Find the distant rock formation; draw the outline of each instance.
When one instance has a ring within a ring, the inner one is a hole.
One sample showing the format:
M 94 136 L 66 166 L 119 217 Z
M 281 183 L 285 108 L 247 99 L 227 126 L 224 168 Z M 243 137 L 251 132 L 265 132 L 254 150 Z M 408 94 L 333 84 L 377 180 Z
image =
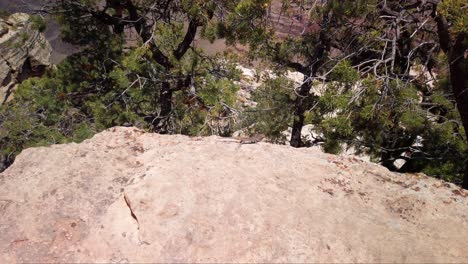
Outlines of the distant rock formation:
M 50 66 L 50 57 L 52 49 L 49 43 L 39 31 L 35 30 L 30 20 L 30 16 L 25 13 L 16 13 L 11 15 L 5 20 L 0 19 L 0 106 L 10 99 L 13 91 L 19 83 L 32 76 L 38 76 L 42 75 L 47 67 Z
M 427 263 L 468 263 L 468 193 L 453 185 L 421 174 L 405 175 L 390 172 L 381 166 L 356 159 L 325 154 L 315 149 L 300 149 L 264 143 L 240 144 L 226 138 L 214 137 L 203 138 L 152 134 L 133 128 L 112 128 L 82 143 L 27 149 L 18 156 L 16 162 L 0 176 L 0 263 L 79 263 L 168 262 L 193 263 L 258 262 L 377 263 L 402 262 Z

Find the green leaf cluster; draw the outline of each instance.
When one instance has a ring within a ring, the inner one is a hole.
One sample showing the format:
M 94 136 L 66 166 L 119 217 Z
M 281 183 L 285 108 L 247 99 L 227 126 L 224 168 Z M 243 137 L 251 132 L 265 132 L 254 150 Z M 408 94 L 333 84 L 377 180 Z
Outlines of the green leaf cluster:
M 242 127 L 249 127 L 252 134 L 257 133 L 265 134 L 268 139 L 273 142 L 282 143 L 286 140 L 284 133 L 292 123 L 293 119 L 293 103 L 296 97 L 293 88 L 293 82 L 285 77 L 279 77 L 275 78 L 267 77 L 263 85 L 253 92 L 252 100 L 258 104 L 253 108 L 245 110 L 243 120 Z

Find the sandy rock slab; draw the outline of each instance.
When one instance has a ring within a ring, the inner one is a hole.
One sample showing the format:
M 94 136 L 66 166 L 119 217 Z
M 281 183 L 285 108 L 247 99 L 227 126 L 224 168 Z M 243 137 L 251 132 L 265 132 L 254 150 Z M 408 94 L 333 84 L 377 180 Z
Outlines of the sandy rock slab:
M 55 145 L 51 147 L 26 149 L 17 159 L 14 165 L 0 175 L 0 263 L 55 262 L 213 262 L 357 262 L 468 263 L 468 193 L 452 185 L 421 175 L 404 175 L 392 173 L 379 166 L 356 159 L 328 155 L 313 149 L 298 149 L 264 143 L 243 145 L 216 137 L 200 138 L 155 135 L 132 128 L 112 128 L 80 144 Z

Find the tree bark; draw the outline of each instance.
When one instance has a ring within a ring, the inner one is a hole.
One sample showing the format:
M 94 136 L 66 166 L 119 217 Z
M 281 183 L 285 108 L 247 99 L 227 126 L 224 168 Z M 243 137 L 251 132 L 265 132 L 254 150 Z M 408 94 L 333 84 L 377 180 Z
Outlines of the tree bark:
M 466 190 L 468 190 L 468 161 L 466 162 L 465 163 L 464 178 L 463 177 L 462 188 L 464 188 Z
M 466 45 L 466 34 L 460 33 L 448 57 L 450 65 L 450 78 L 453 91 L 456 100 L 457 108 L 460 114 L 461 119 L 465 132 L 466 139 L 468 139 L 468 84 L 467 80 L 468 72 L 468 66 L 467 59 L 464 57 L 465 53 L 468 49 L 468 45 Z M 463 188 L 468 189 L 468 158 L 465 162 L 465 167 L 463 183 Z
M 462 124 L 465 130 L 465 136 L 468 141 L 468 84 L 467 80 L 468 72 L 467 54 L 468 50 L 468 45 L 466 40 L 467 34 L 463 32 L 458 33 L 456 37 L 452 38 L 449 29 L 449 25 L 445 17 L 439 14 L 435 18 L 437 25 L 437 27 L 439 42 L 441 48 L 447 56 L 449 65 L 449 70 L 450 80 L 457 107 L 461 118 Z M 462 187 L 468 190 L 468 158 L 465 162 L 464 177 Z
M 153 124 L 154 128 L 153 129 L 154 132 L 162 134 L 166 134 L 170 132 L 168 128 L 170 116 L 172 112 L 172 98 L 173 92 L 169 82 L 163 82 L 160 92 L 159 102 L 161 109 L 159 115 L 154 119 Z
M 292 133 L 291 137 L 290 144 L 293 147 L 299 148 L 304 146 L 301 136 L 302 129 L 304 125 L 305 116 L 305 112 L 307 111 L 308 102 L 310 99 L 310 92 L 312 83 L 309 75 L 304 75 L 304 81 L 299 90 L 298 95 L 295 102 L 295 108 L 294 119 L 292 129 Z
M 310 91 L 312 87 L 312 77 L 316 76 L 322 66 L 323 66 L 326 54 L 330 49 L 330 38 L 328 28 L 329 22 L 329 18 L 327 14 L 324 14 L 321 26 L 322 28 L 319 35 L 319 42 L 310 61 L 310 64 L 305 67 L 299 67 L 302 69 L 301 73 L 304 74 L 304 79 L 295 102 L 295 110 L 290 145 L 297 148 L 305 146 L 304 145 L 301 138 L 302 127 L 304 126 L 305 113 L 310 105 L 310 102 L 314 100 L 315 96 L 310 94 Z

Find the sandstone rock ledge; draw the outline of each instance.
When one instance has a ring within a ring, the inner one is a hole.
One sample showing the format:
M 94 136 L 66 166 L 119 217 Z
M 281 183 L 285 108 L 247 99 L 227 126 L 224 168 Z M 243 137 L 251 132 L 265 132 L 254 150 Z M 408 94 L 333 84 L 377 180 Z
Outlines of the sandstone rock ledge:
M 421 175 L 403 175 L 392 173 L 377 165 L 354 159 L 328 155 L 312 149 L 298 149 L 264 143 L 245 145 L 222 141 L 219 137 L 197 138 L 148 134 L 133 128 L 115 128 L 99 134 L 81 144 L 71 144 L 25 150 L 11 167 L 0 176 L 0 262 L 249 262 L 468 262 L 468 193 L 452 185 Z

